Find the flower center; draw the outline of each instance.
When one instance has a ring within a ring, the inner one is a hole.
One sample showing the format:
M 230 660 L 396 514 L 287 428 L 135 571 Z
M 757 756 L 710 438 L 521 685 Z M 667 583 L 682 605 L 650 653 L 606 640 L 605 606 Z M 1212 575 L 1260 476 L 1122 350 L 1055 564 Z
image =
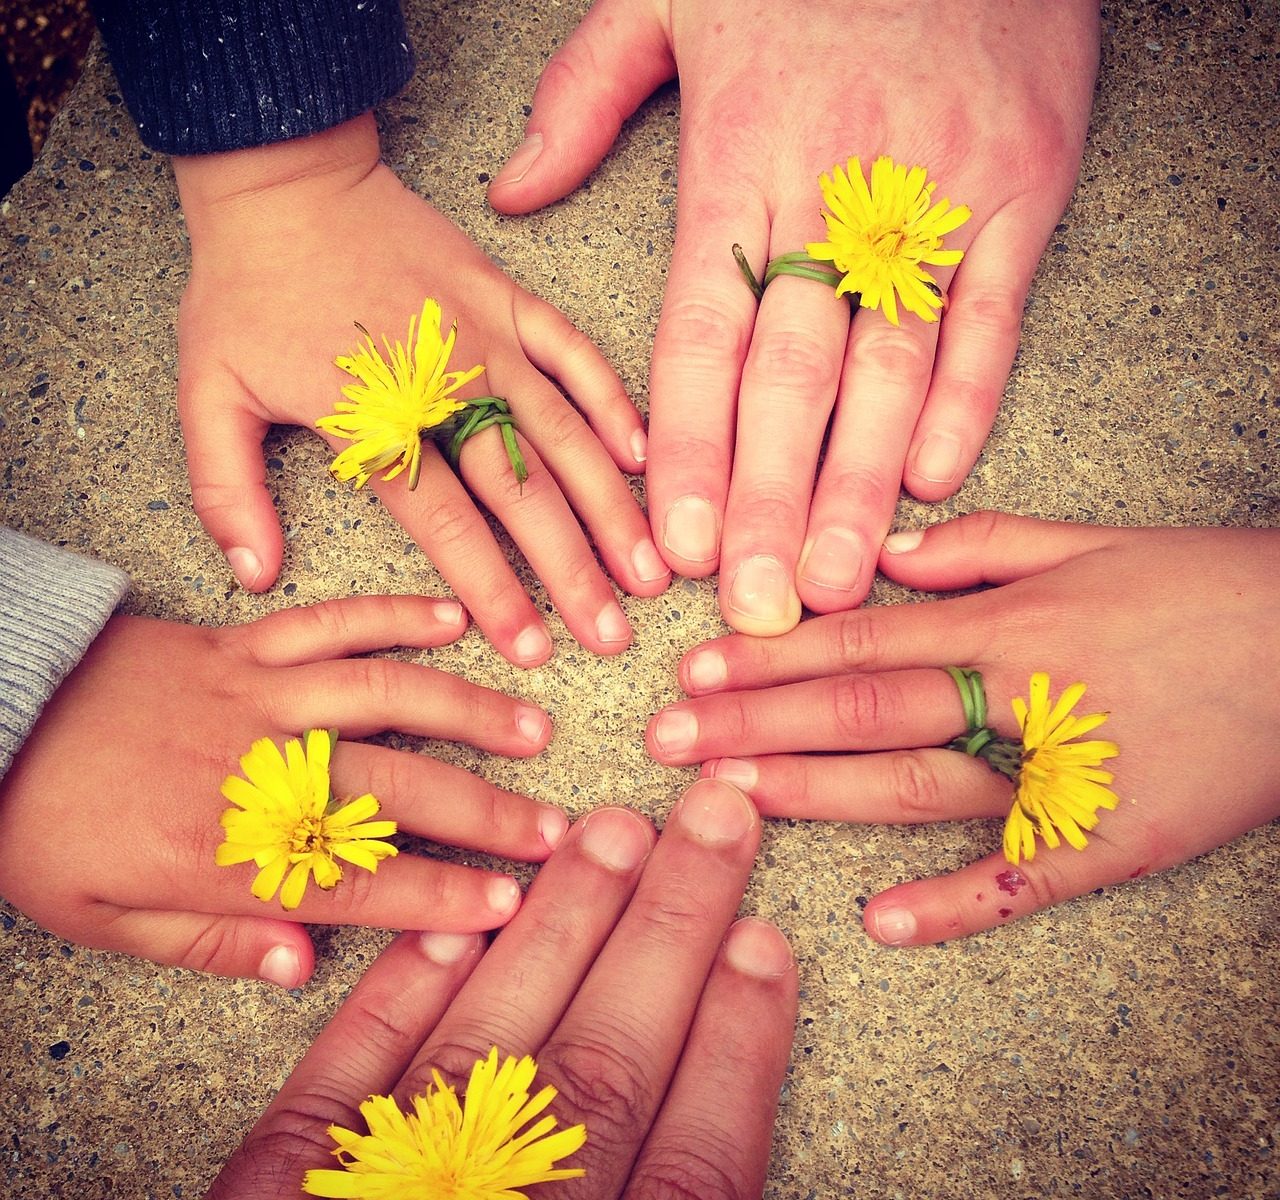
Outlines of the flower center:
M 325 840 L 323 834 L 323 819 L 319 817 L 305 817 L 299 820 L 292 833 L 290 843 L 291 853 L 309 854 L 325 848 Z
M 883 230 L 877 233 L 872 240 L 872 248 L 877 257 L 886 262 L 896 259 L 900 255 L 906 239 L 906 231 L 898 225 Z

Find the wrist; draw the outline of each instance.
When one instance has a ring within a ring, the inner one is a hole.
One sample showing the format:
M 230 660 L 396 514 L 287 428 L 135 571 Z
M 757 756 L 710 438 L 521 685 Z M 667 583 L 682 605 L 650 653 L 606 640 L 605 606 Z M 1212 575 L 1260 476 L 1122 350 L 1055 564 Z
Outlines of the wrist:
M 171 161 L 192 246 L 214 233 L 220 222 L 229 221 L 238 229 L 258 216 L 275 212 L 283 216 L 354 185 L 369 174 L 379 163 L 379 141 L 374 114 L 366 113 L 316 134 L 262 146 L 203 155 L 177 156 Z

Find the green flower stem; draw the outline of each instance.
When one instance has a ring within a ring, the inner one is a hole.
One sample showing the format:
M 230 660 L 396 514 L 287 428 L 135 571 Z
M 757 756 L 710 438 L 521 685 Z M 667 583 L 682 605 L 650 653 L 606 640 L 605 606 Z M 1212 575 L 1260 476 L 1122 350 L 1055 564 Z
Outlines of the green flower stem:
M 946 667 L 947 672 L 956 684 L 964 711 L 967 731 L 946 743 L 945 748 L 955 750 L 980 759 L 993 771 L 1003 775 L 1016 783 L 1020 774 L 1022 759 L 1022 746 L 1020 741 L 1002 737 L 986 724 L 988 711 L 982 674 L 977 670 Z
M 732 247 L 732 252 L 737 264 L 753 294 L 758 302 L 763 298 L 763 289 L 756 277 L 740 245 L 735 243 Z
M 787 275 L 824 283 L 836 289 L 844 277 L 831 263 L 814 259 L 805 251 L 790 252 L 779 256 L 769 261 L 762 281 L 758 280 L 740 245 L 735 243 L 732 247 L 733 255 L 744 278 L 758 301 L 762 299 L 765 287 L 780 275 Z M 856 308 L 861 297 L 855 293 L 849 295 L 850 302 Z
M 462 447 L 469 438 L 492 426 L 499 426 L 506 453 L 517 481 L 521 486 L 528 478 L 528 469 L 515 437 L 517 426 L 516 418 L 511 414 L 509 405 L 504 399 L 494 396 L 485 396 L 467 402 L 466 418 L 452 435 L 447 451 L 450 463 L 457 468 Z

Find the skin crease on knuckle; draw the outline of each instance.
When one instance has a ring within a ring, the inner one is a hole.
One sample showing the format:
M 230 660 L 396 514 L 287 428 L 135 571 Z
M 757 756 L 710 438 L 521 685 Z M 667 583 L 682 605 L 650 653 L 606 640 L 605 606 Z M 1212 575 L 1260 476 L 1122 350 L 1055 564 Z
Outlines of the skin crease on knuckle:
M 847 675 L 833 680 L 832 713 L 835 727 L 841 737 L 853 744 L 863 743 L 896 723 L 904 710 L 903 699 L 897 686 L 876 675 Z
M 626 1030 L 600 1030 L 594 1038 L 579 1034 L 575 1040 L 555 1040 L 543 1048 L 539 1061 L 540 1068 L 559 1090 L 559 1100 L 568 1120 L 585 1122 L 591 1133 L 590 1143 L 598 1156 L 607 1156 L 611 1147 L 626 1146 L 635 1140 L 637 1132 L 646 1129 L 657 1101 L 638 1059 L 624 1049 L 638 1044 Z
M 753 338 L 743 378 L 743 385 L 769 386 L 771 404 L 779 393 L 803 397 L 811 408 L 815 397 L 834 395 L 839 369 L 839 358 L 810 331 L 783 327 L 757 331 Z
M 729 1142 L 723 1130 L 686 1117 L 682 1124 L 679 1142 L 670 1141 L 655 1147 L 646 1145 L 642 1163 L 627 1192 L 628 1200 L 748 1200 L 752 1195 L 745 1180 L 736 1177 L 731 1170 L 742 1156 L 743 1147 Z
M 708 295 L 691 295 L 682 297 L 668 309 L 664 308 L 660 322 L 661 353 L 669 359 L 680 364 L 681 374 L 704 374 L 718 379 L 726 362 L 741 363 L 745 357 L 751 330 L 736 322 L 730 306 L 713 293 Z
M 885 756 L 890 771 L 892 794 L 899 811 L 899 819 L 907 825 L 936 820 L 944 813 L 944 796 L 938 777 L 929 764 L 913 751 L 898 751 Z

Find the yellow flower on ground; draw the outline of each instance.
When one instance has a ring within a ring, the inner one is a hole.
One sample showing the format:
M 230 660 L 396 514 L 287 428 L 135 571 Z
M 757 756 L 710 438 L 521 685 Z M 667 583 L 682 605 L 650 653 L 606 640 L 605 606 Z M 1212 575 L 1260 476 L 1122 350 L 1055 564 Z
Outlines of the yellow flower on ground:
M 934 278 L 921 264 L 954 265 L 961 260 L 964 251 L 943 249 L 942 239 L 969 219 L 971 212 L 965 205 L 952 207 L 948 199 L 932 202 L 936 182 L 928 181 L 925 167 L 906 167 L 883 155 L 873 162 L 869 187 L 858 158 L 850 158 L 846 170 L 838 166 L 819 180 L 828 211 L 824 212 L 829 241 L 807 244 L 806 251 L 813 260 L 832 263 L 843 275 L 836 294 L 859 293 L 861 307 L 882 308 L 890 323 L 899 325 L 898 302 L 927 322 L 936 322 L 942 303 Z
M 370 821 L 381 806 L 369 793 L 343 804 L 331 797 L 329 765 L 337 731 L 311 730 L 306 733 L 306 750 L 298 739 L 288 739 L 283 756 L 271 738 L 257 740 L 239 762 L 245 777 L 228 776 L 220 791 L 236 807 L 226 810 L 221 818 L 226 840 L 216 848 L 215 861 L 225 867 L 253 860 L 260 869 L 251 890 L 259 900 L 269 901 L 279 888 L 281 906 L 288 911 L 299 907 L 310 875 L 323 890 L 333 888 L 343 877 L 337 857 L 374 873 L 380 861 L 398 854 L 396 847 L 379 839 L 396 833 L 394 820 Z
M 447 371 L 457 332 L 456 323 L 442 338 L 440 305 L 428 297 L 419 316 L 410 320 L 407 344 L 383 340 L 386 356 L 377 350 L 370 334 L 353 355 L 337 357 L 336 365 L 359 382 L 342 388 L 346 400 L 335 403 L 336 413 L 317 420 L 317 428 L 354 442 L 336 456 L 329 470 L 340 481 L 353 479 L 359 489 L 377 472 L 387 469 L 383 479 L 390 480 L 408 468 L 410 489 L 416 487 L 420 470 L 422 433 L 440 426 L 469 405 L 454 394 L 484 371 L 482 364 L 463 371 Z
M 522 1188 L 538 1183 L 583 1176 L 583 1169 L 556 1168 L 554 1163 L 576 1152 L 586 1142 L 586 1128 L 580 1124 L 554 1132 L 557 1119 L 547 1114 L 524 1130 L 554 1100 L 556 1089 L 547 1085 L 531 1098 L 528 1092 L 538 1068 L 531 1058 L 507 1058 L 499 1065 L 496 1047 L 474 1065 L 462 1103 L 435 1071 L 433 1085 L 413 1099 L 413 1112 L 405 1114 L 389 1096 L 372 1096 L 359 1107 L 369 1132 L 363 1135 L 336 1125 L 328 1130 L 338 1146 L 333 1151 L 344 1169 L 314 1169 L 306 1172 L 302 1191 L 315 1196 L 356 1200 L 528 1200 Z
M 1113 810 L 1118 798 L 1107 786 L 1114 780 L 1111 772 L 1099 768 L 1103 761 L 1119 755 L 1117 744 L 1102 740 L 1076 741 L 1105 722 L 1108 714 L 1070 715 L 1086 690 L 1084 683 L 1072 684 L 1051 707 L 1049 696 L 1049 675 L 1038 671 L 1030 679 L 1029 702 L 1015 697 L 1011 704 L 1022 731 L 1022 751 L 1013 806 L 1005 824 L 1003 844 L 1006 858 L 1015 866 L 1023 856 L 1030 861 L 1035 855 L 1037 832 L 1049 848 L 1057 848 L 1062 838 L 1078 850 L 1087 846 L 1084 830 L 1092 830 L 1099 821 L 1097 809 Z

